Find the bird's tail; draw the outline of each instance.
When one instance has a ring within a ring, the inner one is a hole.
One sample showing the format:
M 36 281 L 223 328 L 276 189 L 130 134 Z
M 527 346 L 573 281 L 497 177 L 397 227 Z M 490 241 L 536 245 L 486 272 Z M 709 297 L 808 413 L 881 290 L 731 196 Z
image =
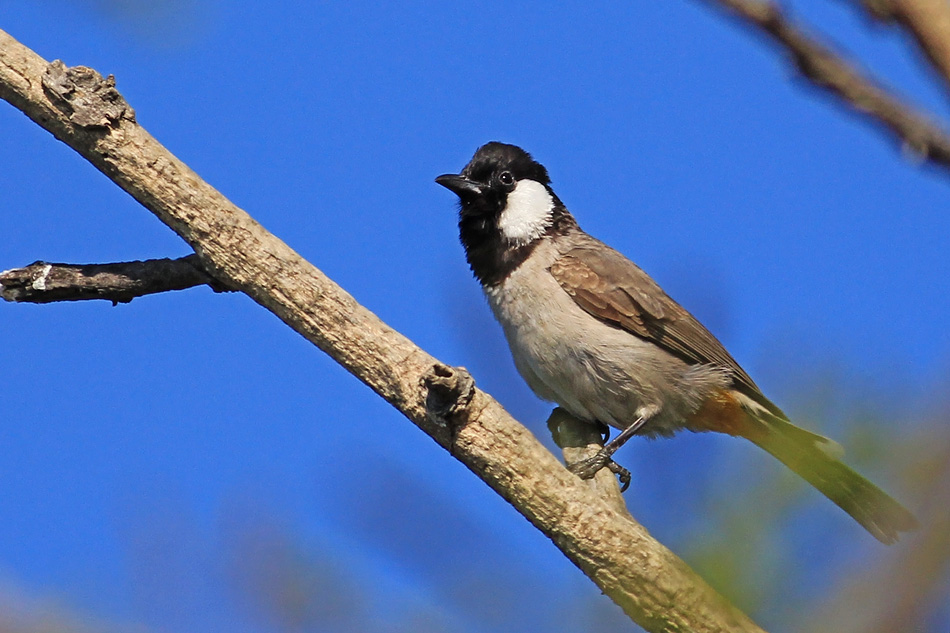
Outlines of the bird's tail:
M 851 516 L 881 542 L 892 545 L 898 538 L 898 533 L 916 529 L 918 524 L 914 516 L 896 500 L 842 462 L 840 457 L 843 452 L 840 446 L 832 440 L 802 429 L 780 416 L 760 410 L 750 414 L 753 429 L 742 435 L 771 454 L 811 484 Z

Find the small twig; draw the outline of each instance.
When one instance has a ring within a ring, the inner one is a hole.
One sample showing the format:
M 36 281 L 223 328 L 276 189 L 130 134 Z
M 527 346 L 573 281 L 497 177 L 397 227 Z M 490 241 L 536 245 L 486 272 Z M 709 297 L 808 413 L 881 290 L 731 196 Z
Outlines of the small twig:
M 946 88 L 950 88 L 950 4 L 945 0 L 849 0 L 853 4 L 859 4 L 873 18 L 882 22 L 892 22 L 897 24 L 913 37 L 920 49 L 941 77 Z
M 802 74 L 814 84 L 826 90 L 854 110 L 891 132 L 903 146 L 928 161 L 945 169 L 950 169 L 950 137 L 924 114 L 902 101 L 871 79 L 865 76 L 825 44 L 801 31 L 788 20 L 776 4 L 760 0 L 702 0 L 707 3 L 725 9 L 753 28 L 768 35 L 792 56 L 793 61 Z
M 225 289 L 205 271 L 195 254 L 174 260 L 163 259 L 103 264 L 90 264 L 82 265 L 36 262 L 26 267 L 0 272 L 0 299 L 16 302 L 43 303 L 99 299 L 111 301 L 114 305 L 118 303 L 126 303 L 139 296 L 175 290 L 180 290 L 200 285 L 209 285 L 217 292 Z

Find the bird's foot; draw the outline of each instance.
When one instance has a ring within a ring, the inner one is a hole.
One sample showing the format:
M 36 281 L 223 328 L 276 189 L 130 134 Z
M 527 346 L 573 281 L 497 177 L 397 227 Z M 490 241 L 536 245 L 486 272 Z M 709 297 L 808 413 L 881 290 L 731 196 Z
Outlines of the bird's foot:
M 603 468 L 607 468 L 613 473 L 618 476 L 620 483 L 620 491 L 623 492 L 629 487 L 631 480 L 631 475 L 629 471 L 615 462 L 611 457 L 612 451 L 601 449 L 592 457 L 575 462 L 567 466 L 568 470 L 584 480 L 591 479 Z
M 620 484 L 620 492 L 622 493 L 626 491 L 630 485 L 632 476 L 629 470 L 621 466 L 610 458 L 607 464 L 607 468 L 618 477 Z

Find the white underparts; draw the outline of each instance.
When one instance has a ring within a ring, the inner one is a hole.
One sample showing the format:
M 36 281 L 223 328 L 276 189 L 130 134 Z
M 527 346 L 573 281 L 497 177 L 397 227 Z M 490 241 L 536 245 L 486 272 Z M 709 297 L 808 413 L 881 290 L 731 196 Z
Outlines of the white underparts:
M 518 182 L 514 190 L 508 194 L 506 206 L 499 217 L 498 226 L 503 236 L 513 243 L 518 244 L 526 244 L 541 236 L 552 221 L 552 213 L 554 206 L 553 198 L 545 186 L 534 180 L 526 179 Z

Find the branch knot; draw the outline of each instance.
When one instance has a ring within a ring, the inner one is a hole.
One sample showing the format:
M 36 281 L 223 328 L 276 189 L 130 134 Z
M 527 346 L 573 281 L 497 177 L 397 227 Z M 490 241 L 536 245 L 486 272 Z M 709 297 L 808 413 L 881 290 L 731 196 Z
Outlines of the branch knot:
M 55 60 L 49 64 L 42 78 L 42 86 L 53 104 L 69 118 L 70 122 L 84 128 L 116 128 L 123 117 L 134 122 L 136 114 L 115 87 L 115 79 L 113 75 L 104 78 L 94 69 L 82 66 L 68 67 L 60 60 Z
M 435 363 L 421 378 L 422 387 L 426 390 L 425 401 L 426 415 L 433 423 L 443 427 L 454 426 L 459 416 L 466 408 L 472 400 L 475 390 L 474 380 L 464 367 L 453 367 L 440 363 Z

